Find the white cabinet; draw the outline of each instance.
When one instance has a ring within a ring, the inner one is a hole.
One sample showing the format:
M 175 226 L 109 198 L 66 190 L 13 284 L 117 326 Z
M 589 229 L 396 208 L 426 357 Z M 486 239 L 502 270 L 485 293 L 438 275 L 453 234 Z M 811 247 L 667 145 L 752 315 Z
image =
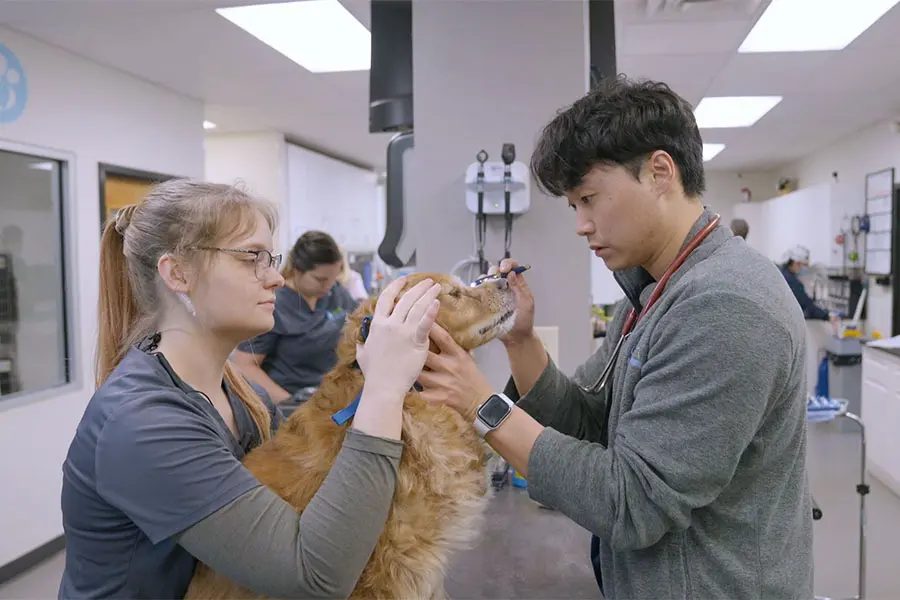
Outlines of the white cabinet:
M 362 169 L 305 148 L 287 143 L 287 193 L 290 239 L 291 246 L 301 234 L 310 229 L 326 230 L 348 252 L 376 252 L 384 233 L 384 200 L 374 171 Z
M 835 237 L 842 227 L 849 226 L 849 214 L 861 212 L 863 208 L 853 196 L 852 191 L 846 184 L 827 183 L 808 187 L 763 201 L 738 204 L 734 210 L 735 216 L 746 219 L 750 229 L 748 243 L 773 261 L 781 262 L 785 252 L 797 245 L 806 246 L 810 251 L 812 263 L 828 267 L 843 267 L 843 249 L 835 243 Z
M 866 429 L 868 465 L 872 474 L 900 495 L 900 444 L 896 441 L 897 433 L 900 428 L 900 350 L 897 355 L 884 350 L 867 346 L 863 348 L 861 415 Z

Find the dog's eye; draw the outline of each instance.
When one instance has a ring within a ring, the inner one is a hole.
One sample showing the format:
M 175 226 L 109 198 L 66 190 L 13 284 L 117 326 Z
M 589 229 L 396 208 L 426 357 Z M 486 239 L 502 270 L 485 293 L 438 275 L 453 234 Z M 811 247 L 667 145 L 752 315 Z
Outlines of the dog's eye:
M 461 296 L 461 292 L 458 288 L 454 288 L 449 291 L 449 296 L 453 298 L 458 298 Z

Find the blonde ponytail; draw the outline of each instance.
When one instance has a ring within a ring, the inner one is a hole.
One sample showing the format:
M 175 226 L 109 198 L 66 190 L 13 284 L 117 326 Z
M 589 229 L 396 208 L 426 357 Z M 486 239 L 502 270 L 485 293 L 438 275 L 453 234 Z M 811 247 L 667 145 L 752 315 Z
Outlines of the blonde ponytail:
M 124 228 L 122 219 L 118 218 L 107 222 L 102 235 L 100 247 L 99 268 L 98 335 L 96 350 L 95 383 L 99 387 L 124 356 L 132 340 L 137 334 L 136 330 L 139 319 L 139 311 L 128 275 L 128 268 L 124 252 Z

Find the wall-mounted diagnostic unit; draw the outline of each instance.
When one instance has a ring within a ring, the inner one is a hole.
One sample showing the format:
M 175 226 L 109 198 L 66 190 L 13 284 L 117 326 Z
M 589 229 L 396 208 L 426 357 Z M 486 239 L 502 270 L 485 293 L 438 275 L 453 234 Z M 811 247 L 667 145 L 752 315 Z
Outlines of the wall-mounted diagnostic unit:
M 506 213 L 505 181 L 506 165 L 500 161 L 485 161 L 484 163 L 474 162 L 469 165 L 465 173 L 466 193 L 466 205 L 469 211 L 477 215 L 481 211 L 485 215 L 502 215 Z M 509 198 L 510 202 L 509 211 L 513 216 L 527 212 L 530 206 L 530 179 L 527 166 L 519 161 L 514 161 L 509 167 Z M 483 191 L 481 210 L 479 211 L 479 191 Z M 487 153 L 482 150 L 483 156 L 487 157 Z
M 489 161 L 489 154 L 483 149 L 477 153 L 475 162 L 471 163 L 465 171 L 465 199 L 468 210 L 476 215 L 476 250 L 479 274 L 486 274 L 489 265 L 484 255 L 484 246 L 487 227 L 487 216 L 492 215 L 502 215 L 504 219 L 504 258 L 510 258 L 513 217 L 527 212 L 530 207 L 530 178 L 528 168 L 524 163 L 515 160 L 516 156 L 515 144 L 505 143 L 502 147 L 500 161 Z

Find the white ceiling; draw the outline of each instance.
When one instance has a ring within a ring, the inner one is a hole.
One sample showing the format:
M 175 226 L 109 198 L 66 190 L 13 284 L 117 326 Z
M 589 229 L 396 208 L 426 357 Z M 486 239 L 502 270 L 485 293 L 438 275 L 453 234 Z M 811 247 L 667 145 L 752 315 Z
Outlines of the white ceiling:
M 225 132 L 268 128 L 282 131 L 301 142 L 362 164 L 382 168 L 388 134 L 368 134 L 368 73 L 311 74 L 214 13 L 213 8 L 257 3 L 263 0 L 0 0 L 0 21 L 17 30 L 96 61 L 139 76 L 207 103 L 206 117 L 219 125 L 216 131 Z M 737 55 L 736 50 L 770 0 L 717 0 L 695 4 L 690 11 L 648 14 L 648 4 L 665 5 L 665 0 L 617 0 L 618 70 L 631 76 L 663 80 L 695 105 L 709 95 L 784 95 L 784 100 L 750 129 L 704 130 L 704 141 L 725 143 L 728 147 L 707 165 L 711 169 L 768 169 L 793 161 L 870 124 L 900 115 L 900 73 L 891 63 L 900 50 L 900 6 L 893 9 L 842 52 Z M 369 23 L 368 0 L 340 0 L 366 27 Z

